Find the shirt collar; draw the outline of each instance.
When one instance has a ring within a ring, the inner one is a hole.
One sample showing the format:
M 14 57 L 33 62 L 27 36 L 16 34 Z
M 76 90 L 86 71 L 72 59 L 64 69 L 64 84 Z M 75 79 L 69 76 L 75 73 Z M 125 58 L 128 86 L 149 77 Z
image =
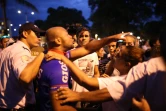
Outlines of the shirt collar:
M 22 47 L 30 52 L 31 52 L 30 48 L 23 42 L 19 40 L 18 39 L 17 43 L 22 46 Z
M 66 53 L 62 51 L 54 49 L 50 49 L 49 51 L 52 51 L 62 55 L 66 55 Z

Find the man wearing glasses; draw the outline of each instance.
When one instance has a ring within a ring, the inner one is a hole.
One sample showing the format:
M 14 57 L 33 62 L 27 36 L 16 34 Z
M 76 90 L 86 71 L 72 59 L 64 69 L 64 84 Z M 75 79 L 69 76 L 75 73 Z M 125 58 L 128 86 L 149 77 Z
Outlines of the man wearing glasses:
M 35 103 L 35 96 L 33 90 L 33 86 L 32 81 L 36 76 L 39 69 L 39 67 L 44 57 L 44 53 L 41 52 L 36 58 L 32 57 L 31 55 L 31 51 L 30 49 L 34 47 L 39 46 L 40 41 L 39 34 L 44 31 L 40 29 L 35 25 L 32 23 L 25 23 L 20 27 L 19 32 L 19 40 L 15 43 L 13 45 L 9 46 L 2 51 L 1 50 L 0 57 L 0 85 L 0 111 L 35 111 L 34 107 L 33 106 Z

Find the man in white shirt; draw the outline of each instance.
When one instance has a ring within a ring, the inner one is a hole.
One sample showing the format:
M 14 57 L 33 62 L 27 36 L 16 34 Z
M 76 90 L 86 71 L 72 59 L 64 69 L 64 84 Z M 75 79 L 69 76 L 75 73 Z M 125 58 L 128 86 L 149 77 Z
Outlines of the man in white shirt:
M 165 65 L 166 55 L 166 37 L 165 39 L 166 34 L 164 31 L 161 35 L 160 39 L 161 45 L 161 49 L 162 57 L 154 58 L 146 62 L 140 63 L 132 68 L 129 72 L 127 76 L 119 77 L 102 78 L 98 78 L 98 81 L 93 79 L 89 80 L 89 78 L 83 78 L 81 84 L 82 85 L 87 88 L 93 88 L 91 89 L 98 88 L 102 90 L 98 90 L 89 92 L 83 92 L 79 93 L 73 92 L 71 90 L 64 88 L 59 89 L 59 95 L 58 99 L 65 99 L 62 103 L 77 101 L 104 101 L 113 99 L 113 100 L 117 102 L 118 106 L 120 106 L 120 110 L 125 111 L 129 110 L 131 106 L 133 97 L 137 97 L 137 95 L 144 95 L 144 97 L 147 101 L 149 104 L 152 111 L 165 111 L 166 109 L 166 81 L 165 83 L 166 77 L 166 69 Z

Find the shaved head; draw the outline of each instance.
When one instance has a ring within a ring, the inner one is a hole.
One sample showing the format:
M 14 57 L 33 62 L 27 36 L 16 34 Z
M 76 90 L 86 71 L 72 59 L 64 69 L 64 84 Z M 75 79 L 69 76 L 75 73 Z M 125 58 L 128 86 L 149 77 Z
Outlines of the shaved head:
M 53 27 L 49 29 L 46 31 L 46 38 L 48 45 L 49 49 L 56 48 L 57 50 L 57 48 L 62 50 L 65 51 L 69 50 L 69 49 L 73 48 L 73 42 L 74 42 L 72 38 L 73 37 L 69 35 L 67 31 L 67 30 L 62 27 Z
M 55 38 L 61 37 L 61 32 L 63 31 L 67 31 L 62 27 L 53 27 L 49 29 L 46 31 L 46 38 L 48 42 L 52 42 L 56 39 Z

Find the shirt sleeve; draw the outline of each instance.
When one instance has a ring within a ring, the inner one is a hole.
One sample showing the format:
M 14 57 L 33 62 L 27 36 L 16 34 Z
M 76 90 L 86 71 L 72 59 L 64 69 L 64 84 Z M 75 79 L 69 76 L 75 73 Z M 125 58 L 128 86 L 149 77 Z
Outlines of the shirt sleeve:
M 48 79 L 49 79 L 50 91 L 56 91 L 61 87 L 69 87 L 68 83 L 69 85 L 69 72 L 67 71 L 62 71 L 62 69 L 58 67 L 54 67 L 56 68 L 54 70 L 57 72 L 52 72 L 52 74 L 49 74 Z
M 116 87 L 115 89 L 115 85 L 111 86 L 108 87 L 108 89 L 110 93 L 113 98 L 117 103 L 120 108 L 122 108 L 126 110 L 130 110 L 128 109 L 130 108 L 132 103 L 132 99 L 133 97 L 137 97 L 137 95 L 141 95 L 145 93 L 144 92 L 146 85 L 146 81 L 147 75 L 146 68 L 147 64 L 146 62 L 144 63 L 140 63 L 132 68 L 129 72 L 125 80 L 126 81 L 117 81 L 116 86 L 117 87 L 122 87 L 120 88 L 119 89 L 119 91 Z M 118 94 L 115 92 L 119 92 Z M 118 86 L 117 84 L 118 82 Z
M 12 62 L 13 70 L 16 77 L 19 79 L 21 73 L 27 65 L 29 63 L 35 58 L 33 57 L 32 57 L 28 51 L 24 51 L 21 53 L 19 53 L 14 56 L 13 55 Z
M 95 59 L 94 57 L 95 63 L 95 65 L 99 65 L 99 62 L 98 57 L 96 52 L 94 52 L 94 55 Z
M 98 78 L 99 85 L 99 89 L 107 88 L 107 89 L 109 92 L 111 96 L 115 101 L 119 100 L 122 95 L 124 91 L 124 87 L 125 83 L 124 84 L 125 80 L 124 82 L 126 76 L 120 77 L 122 76 L 115 76 L 117 77 L 102 78 Z

